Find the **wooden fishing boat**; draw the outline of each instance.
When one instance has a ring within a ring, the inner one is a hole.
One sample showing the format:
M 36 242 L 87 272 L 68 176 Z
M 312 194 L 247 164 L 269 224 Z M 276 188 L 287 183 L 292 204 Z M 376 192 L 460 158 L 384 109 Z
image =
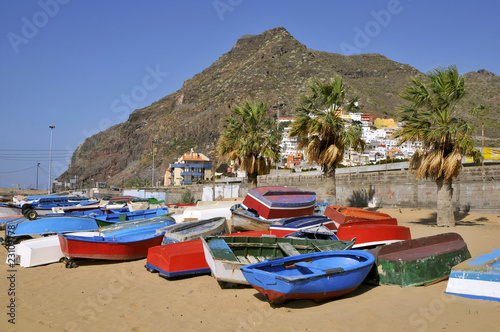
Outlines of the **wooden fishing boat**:
M 81 211 L 94 210 L 100 208 L 102 204 L 101 201 L 97 200 L 98 201 L 85 201 L 74 205 L 66 206 L 60 206 L 52 207 L 51 212 L 54 213 L 61 213 L 74 212 Z
M 370 223 L 360 222 L 351 222 L 339 225 L 337 232 L 337 237 L 341 240 L 346 240 L 356 238 L 355 248 L 367 248 L 381 245 L 394 243 L 411 239 L 411 233 L 409 227 L 387 224 L 380 224 L 369 222 Z
M 198 239 L 202 236 L 217 235 L 223 235 L 228 233 L 228 229 L 225 217 L 218 217 L 202 220 L 198 220 L 188 221 L 171 225 L 157 230 L 157 233 L 162 232 L 165 234 L 162 243 L 163 245 L 173 243 L 181 242 Z
M 304 191 L 297 189 L 285 187 L 258 187 L 250 190 L 241 204 L 249 210 L 253 210 L 262 218 L 267 220 L 272 219 L 295 217 L 309 215 L 313 215 L 316 196 L 314 192 Z
M 340 206 L 327 206 L 324 211 L 324 215 L 334 221 L 337 227 L 342 224 L 354 221 L 379 220 L 377 219 L 391 219 L 392 217 L 387 214 L 374 211 L 368 211 L 360 208 Z M 397 225 L 397 219 L 396 222 Z
M 331 230 L 335 230 L 336 228 L 334 223 L 332 220 L 325 216 L 311 215 L 313 216 L 305 216 L 289 218 L 282 219 L 275 221 L 271 224 L 269 228 L 276 232 L 283 231 L 294 231 L 294 232 L 312 227 L 321 225 Z
M 470 298 L 496 301 L 500 301 L 500 249 L 495 249 L 489 253 L 483 254 L 478 257 L 467 260 L 453 267 L 450 274 L 445 293 Z
M 157 229 L 176 223 L 172 217 L 165 216 L 122 223 L 109 226 L 100 232 L 100 236 L 88 237 L 59 234 L 59 239 L 62 251 L 68 260 L 79 258 L 110 260 L 129 260 L 145 258 L 150 247 L 157 246 L 162 242 L 164 233 L 156 234 Z
M 169 215 L 169 210 L 166 206 L 162 208 L 150 209 L 134 211 L 129 211 L 116 213 L 95 215 L 93 217 L 96 221 L 99 226 L 108 226 L 116 223 L 129 221 L 142 219 L 146 219 L 160 216 L 164 216 Z
M 403 287 L 423 285 L 439 280 L 450 275 L 452 267 L 470 258 L 470 254 L 466 244 L 460 235 L 456 233 L 445 233 L 437 235 L 420 238 L 394 243 L 368 250 L 375 256 L 376 260 L 374 267 L 367 278 L 367 281 L 376 284 L 388 284 L 399 285 Z
M 230 208 L 231 216 L 231 232 L 259 231 L 263 231 L 268 230 L 273 220 L 265 220 L 261 218 L 255 213 L 250 211 L 240 204 L 236 204 Z
M 240 268 L 245 265 L 279 257 L 292 256 L 307 253 L 322 251 L 327 251 L 342 250 L 350 248 L 355 243 L 350 241 L 315 240 L 305 239 L 270 237 L 222 236 L 224 237 L 203 237 L 202 239 L 205 258 L 209 266 L 213 276 L 220 282 L 225 282 L 241 284 L 248 284 L 241 271 Z
M 201 239 L 169 244 L 153 247 L 149 249 L 147 258 L 146 269 L 151 272 L 158 272 L 160 276 L 166 278 L 181 277 L 203 274 L 210 274 L 210 269 L 206 261 Z M 229 235 L 232 236 L 251 236 L 255 237 L 264 236 L 275 236 L 272 231 L 254 231 L 252 232 L 245 232 Z
M 375 260 L 372 254 L 362 250 L 349 250 L 347 251 L 319 252 L 300 255 L 248 265 L 241 268 L 244 276 L 248 283 L 267 298 L 269 302 L 276 304 L 295 299 L 309 299 L 319 302 L 342 296 L 357 289 L 369 272 Z
M 15 245 L 12 253 L 9 249 L 9 254 L 7 257 L 7 264 L 18 264 L 23 267 L 31 267 L 49 264 L 59 262 L 64 256 L 60 244 L 58 235 L 48 235 L 50 236 L 41 237 L 23 241 Z M 98 230 L 91 232 L 82 232 L 68 233 L 69 235 L 88 236 L 95 236 L 99 234 Z
M 335 240 L 339 240 L 336 235 L 336 231 L 330 229 L 322 225 L 314 226 L 302 229 L 284 236 L 286 238 L 301 238 L 314 239 Z
M 82 231 L 90 231 L 97 230 L 98 226 L 94 218 L 74 216 L 53 216 L 49 217 L 43 216 L 34 220 L 30 220 L 25 218 L 21 218 L 15 219 L 6 223 L 6 237 L 14 238 L 13 241 L 17 242 L 17 240 L 36 235 L 40 235 L 60 233 L 64 233 Z
M 22 214 L 21 208 L 11 203 L 0 203 L 0 218 L 5 217 L 17 216 L 21 216 Z
M 66 207 L 80 205 L 82 206 L 95 204 L 96 200 L 91 198 L 77 196 L 55 195 L 40 195 L 38 196 L 25 196 L 25 202 L 21 207 L 23 215 L 28 217 L 26 211 L 35 211 L 39 215 L 45 215 L 53 212 L 52 208 L 57 207 Z

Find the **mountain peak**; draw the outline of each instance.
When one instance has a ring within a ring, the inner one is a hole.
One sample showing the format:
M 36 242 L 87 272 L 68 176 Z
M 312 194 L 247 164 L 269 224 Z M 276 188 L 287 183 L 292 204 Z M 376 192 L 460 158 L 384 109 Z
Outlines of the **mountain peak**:
M 70 169 L 59 178 L 68 179 L 77 174 L 82 181 L 89 181 L 98 174 L 116 184 L 133 180 L 137 184 L 151 177 L 150 141 L 156 139 L 157 156 L 155 163 L 159 172 L 163 172 L 180 155 L 192 148 L 202 152 L 207 152 L 214 147 L 223 128 L 223 118 L 230 114 L 232 107 L 246 100 L 265 102 L 270 108 L 271 117 L 277 116 L 277 105 L 283 105 L 279 110 L 279 116 L 294 116 L 300 94 L 307 93 L 307 82 L 312 78 L 326 80 L 340 74 L 349 88 L 348 96 L 359 95 L 362 111 L 377 117 L 393 116 L 396 108 L 401 102 L 399 95 L 411 77 L 422 73 L 409 65 L 398 63 L 380 54 L 344 55 L 309 49 L 293 37 L 285 28 L 280 27 L 265 31 L 257 35 L 245 35 L 239 38 L 234 46 L 211 65 L 185 82 L 182 88 L 147 107 L 134 111 L 126 122 L 112 127 L 103 132 L 88 138 L 74 154 Z M 478 98 L 493 110 L 498 109 L 499 81 L 488 72 L 481 70 L 470 79 L 471 102 L 475 102 Z M 497 137 L 496 133 L 491 132 L 490 136 Z M 499 118 L 492 114 L 492 119 Z

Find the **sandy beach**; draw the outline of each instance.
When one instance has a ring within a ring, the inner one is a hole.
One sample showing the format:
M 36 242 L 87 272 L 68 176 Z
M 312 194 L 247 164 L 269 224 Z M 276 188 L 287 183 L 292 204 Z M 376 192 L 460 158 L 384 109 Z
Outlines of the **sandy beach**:
M 30 268 L 15 267 L 12 271 L 5 262 L 7 252 L 3 247 L 0 253 L 3 269 L 0 285 L 0 301 L 3 312 L 0 321 L 0 331 L 84 331 L 101 330 L 130 331 L 186 331 L 190 330 L 223 331 L 247 330 L 266 331 L 492 331 L 500 329 L 500 302 L 469 299 L 445 294 L 446 281 L 423 287 L 375 286 L 363 284 L 354 292 L 341 298 L 321 303 L 306 300 L 294 301 L 275 306 L 271 305 L 252 287 L 221 289 L 215 279 L 209 276 L 202 276 L 168 281 L 144 269 L 146 259 L 115 263 L 91 261 L 87 262 L 80 261 L 77 269 L 66 269 L 62 263 Z M 382 209 L 377 210 L 398 218 L 399 224 L 410 227 L 413 238 L 448 232 L 457 232 L 464 238 L 473 257 L 500 248 L 500 214 L 466 213 L 457 213 L 457 226 L 453 228 L 435 227 L 435 211 L 415 209 Z M 15 324 L 9 323 L 8 308 L 11 298 L 15 299 Z M 8 294 L 14 280 L 15 297 Z

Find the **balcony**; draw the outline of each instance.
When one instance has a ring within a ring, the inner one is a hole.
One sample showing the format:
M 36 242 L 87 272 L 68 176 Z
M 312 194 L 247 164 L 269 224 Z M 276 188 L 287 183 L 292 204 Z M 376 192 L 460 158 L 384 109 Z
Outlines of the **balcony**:
M 203 173 L 198 172 L 194 172 L 188 171 L 186 172 L 181 172 L 181 176 L 195 176 L 202 177 L 203 175 Z

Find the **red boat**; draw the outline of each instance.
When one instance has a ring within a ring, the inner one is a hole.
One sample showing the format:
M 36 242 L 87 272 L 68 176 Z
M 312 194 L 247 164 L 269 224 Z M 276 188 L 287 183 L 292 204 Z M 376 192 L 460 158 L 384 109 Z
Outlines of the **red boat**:
M 352 248 L 359 248 L 372 247 L 380 245 L 403 241 L 411 239 L 410 229 L 408 227 L 391 224 L 385 224 L 379 222 L 392 222 L 391 219 L 366 222 L 361 221 L 349 223 L 339 225 L 337 232 L 337 237 L 341 240 L 350 240 L 356 238 L 356 243 Z
M 316 199 L 316 195 L 314 192 L 304 191 L 297 189 L 285 187 L 271 186 L 267 187 L 261 187 L 255 188 L 249 191 L 242 204 L 247 209 L 256 211 L 259 216 L 264 219 L 274 219 L 296 217 L 310 215 L 314 214 L 314 207 Z
M 160 276 L 167 278 L 205 274 L 210 274 L 210 268 L 206 262 L 202 242 L 200 239 L 195 240 L 151 247 L 148 252 L 147 256 L 146 269 L 151 272 L 158 272 Z M 279 237 L 286 235 L 293 231 L 280 231 L 278 235 L 271 231 L 253 231 L 251 232 L 245 232 L 230 234 L 230 236 L 256 236 L 256 237 L 273 235 Z
M 338 225 L 354 221 L 363 221 L 370 220 L 387 219 L 392 218 L 390 215 L 383 213 L 372 211 L 367 211 L 360 208 L 340 206 L 327 206 L 325 210 L 324 215 L 331 219 Z
M 160 245 L 164 237 L 164 231 L 156 235 L 156 230 L 173 224 L 175 223 L 171 217 L 156 217 L 149 219 L 142 219 L 117 225 L 109 226 L 99 233 L 92 237 L 63 234 L 59 234 L 59 239 L 62 251 L 65 257 L 70 260 L 77 258 L 112 260 L 128 260 L 139 259 L 147 257 L 148 249 L 151 247 Z

